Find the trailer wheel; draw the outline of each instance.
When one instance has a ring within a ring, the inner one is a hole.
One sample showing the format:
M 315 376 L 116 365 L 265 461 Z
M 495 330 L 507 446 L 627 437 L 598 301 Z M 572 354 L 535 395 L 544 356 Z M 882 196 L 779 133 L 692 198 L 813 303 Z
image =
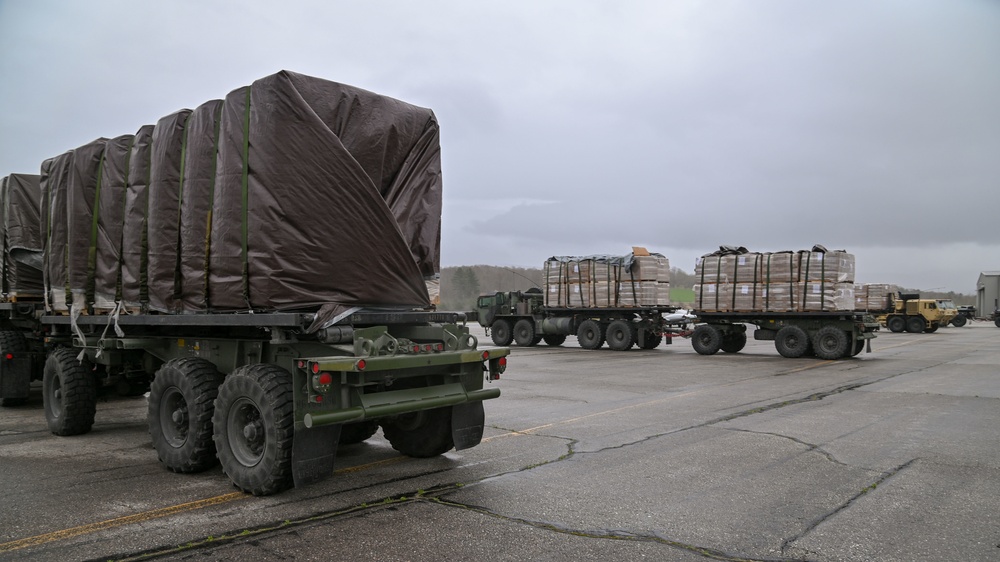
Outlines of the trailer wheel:
M 655 349 L 662 343 L 663 337 L 662 335 L 648 330 L 644 330 L 642 343 L 640 346 L 641 349 L 648 350 Z
M 839 359 L 847 355 L 849 351 L 852 351 L 847 332 L 833 326 L 824 326 L 814 334 L 812 344 L 816 356 L 822 359 L 829 360 Z
M 810 343 L 808 336 L 802 328 L 794 325 L 789 325 L 780 329 L 775 336 L 775 346 L 780 355 L 787 358 L 796 358 L 801 357 L 809 351 Z
M 906 327 L 906 321 L 904 317 L 898 316 L 893 316 L 888 319 L 886 323 L 887 327 L 891 332 L 898 333 L 905 331 Z
M 347 445 L 360 443 L 370 438 L 377 432 L 379 425 L 377 421 L 364 421 L 356 423 L 343 424 L 338 443 L 341 445 Z
M 622 320 L 615 320 L 610 323 L 606 332 L 606 337 L 609 348 L 616 351 L 625 351 L 630 349 L 634 344 L 635 339 L 632 327 L 628 321 Z
M 9 353 L 24 352 L 27 348 L 27 344 L 25 336 L 22 332 L 11 330 L 0 331 L 0 356 Z M 5 407 L 9 407 L 22 405 L 26 403 L 29 398 L 23 397 L 5 397 L 0 399 L 0 406 Z M 28 383 L 23 389 L 24 392 L 28 392 L 30 387 L 30 379 Z
M 923 330 L 927 333 L 933 333 L 937 331 L 941 325 L 937 324 L 932 324 L 928 326 Z
M 852 357 L 859 355 L 864 348 L 865 344 L 865 340 L 855 340 L 851 354 Z
M 552 346 L 561 346 L 565 341 L 567 337 L 565 334 L 552 334 L 541 336 L 547 345 Z
M 703 355 L 711 355 L 715 354 L 721 349 L 722 343 L 722 335 L 719 329 L 709 324 L 703 324 L 696 327 L 692 335 L 692 346 L 697 353 Z
M 582 348 L 591 350 L 600 348 L 605 343 L 605 336 L 604 327 L 599 323 L 593 320 L 585 320 L 580 325 L 577 332 L 577 338 L 579 343 Z
M 745 332 L 731 332 L 723 336 L 721 346 L 721 350 L 727 353 L 737 353 L 743 349 L 747 342 L 747 337 Z
M 926 321 L 923 317 L 919 316 L 914 316 L 906 319 L 906 331 L 912 333 L 922 333 L 926 329 L 927 325 Z
M 228 376 L 220 388 L 213 418 L 215 443 L 219 460 L 224 471 L 239 489 L 257 496 L 273 494 L 292 487 L 292 452 L 294 420 L 292 382 L 290 374 L 278 366 L 266 364 L 242 366 Z
M 88 370 L 77 358 L 77 354 L 70 348 L 60 347 L 52 350 L 48 356 L 43 370 L 43 392 L 45 416 L 50 430 L 53 434 L 64 436 L 84 434 L 91 430 L 95 420 L 97 392 L 96 380 Z
M 172 472 L 187 473 L 204 471 L 217 463 L 216 453 L 213 437 L 213 423 L 214 405 L 223 377 L 212 363 L 204 359 L 195 357 L 185 357 L 168 361 L 157 372 L 149 390 L 148 409 L 148 426 L 153 446 L 161 462 Z
M 967 321 L 967 317 L 963 315 L 959 315 L 951 320 L 951 324 L 957 327 L 962 327 L 966 325 Z
M 513 331 L 513 337 L 518 346 L 527 347 L 533 346 L 537 344 L 534 323 L 532 320 L 524 319 L 520 319 L 515 323 Z
M 451 426 L 452 414 L 452 406 L 420 411 L 397 416 L 383 422 L 382 426 L 384 435 L 394 449 L 407 456 L 419 458 L 427 458 L 440 455 L 452 449 L 454 445 Z
M 500 319 L 495 321 L 491 327 L 491 335 L 493 343 L 499 346 L 509 346 L 513 340 L 513 335 L 510 322 L 505 319 Z

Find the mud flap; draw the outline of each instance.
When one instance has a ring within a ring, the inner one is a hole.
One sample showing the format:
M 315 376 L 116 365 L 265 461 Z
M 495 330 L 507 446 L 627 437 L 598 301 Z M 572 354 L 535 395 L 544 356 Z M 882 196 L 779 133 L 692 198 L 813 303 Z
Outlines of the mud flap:
M 29 397 L 32 366 L 32 357 L 17 355 L 10 359 L 0 358 L 0 398 L 25 399 Z
M 296 429 L 293 437 L 292 464 L 293 481 L 295 487 L 305 486 L 322 480 L 332 475 L 342 424 L 335 424 L 307 429 Z
M 455 450 L 467 449 L 478 445 L 482 439 L 484 428 L 485 415 L 482 401 L 477 401 L 452 406 L 452 433 Z

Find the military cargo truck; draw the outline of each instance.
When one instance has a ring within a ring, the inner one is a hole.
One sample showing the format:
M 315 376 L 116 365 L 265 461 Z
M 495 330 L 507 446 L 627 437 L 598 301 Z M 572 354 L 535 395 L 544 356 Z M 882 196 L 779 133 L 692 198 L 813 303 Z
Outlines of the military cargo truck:
M 543 341 L 548 345 L 561 346 L 568 336 L 574 335 L 583 349 L 599 349 L 606 343 L 611 350 L 624 351 L 636 346 L 642 349 L 653 349 L 681 332 L 678 326 L 667 321 L 664 316 L 678 309 L 669 303 L 669 261 L 661 255 L 649 253 L 645 248 L 634 247 L 632 253 L 624 256 L 555 256 L 545 262 L 545 288 L 525 291 L 503 292 L 480 296 L 477 301 L 477 319 L 490 335 L 496 345 L 534 346 Z
M 899 293 L 895 294 L 887 310 L 875 312 L 878 321 L 891 331 L 897 333 L 905 332 L 916 333 L 931 333 L 944 326 L 948 325 L 959 314 L 952 300 L 921 299 L 919 293 Z
M 237 487 L 255 495 L 270 494 L 331 476 L 338 445 L 362 442 L 381 428 L 390 445 L 407 456 L 426 457 L 478 445 L 484 429 L 483 401 L 497 397 L 500 389 L 486 386 L 505 371 L 508 348 L 480 349 L 462 314 L 434 310 L 440 252 L 441 180 L 438 124 L 431 111 L 345 85 L 282 71 L 194 109 L 178 111 L 131 135 L 99 139 L 42 163 L 34 216 L 4 227 L 36 230 L 41 244 L 29 249 L 40 281 L 34 290 L 21 270 L 16 284 L 4 266 L 4 300 L 0 305 L 0 397 L 6 407 L 25 402 L 32 383 L 41 382 L 46 422 L 54 435 L 69 436 L 88 432 L 95 422 L 98 393 L 114 389 L 125 394 L 148 393 L 148 427 L 158 458 L 171 472 L 200 472 L 218 463 Z

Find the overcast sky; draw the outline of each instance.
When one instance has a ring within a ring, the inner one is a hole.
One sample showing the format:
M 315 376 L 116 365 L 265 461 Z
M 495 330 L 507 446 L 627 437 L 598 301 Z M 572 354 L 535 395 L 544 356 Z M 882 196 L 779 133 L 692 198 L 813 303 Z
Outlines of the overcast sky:
M 815 244 L 856 253 L 858 281 L 972 293 L 980 271 L 1000 268 L 1000 0 L 679 1 L 615 2 L 256 1 L 0 1 L 0 173 L 37 173 L 41 161 L 99 137 L 130 133 L 178 109 L 191 108 L 283 68 L 352 85 L 434 109 L 441 125 L 444 174 L 442 266 L 484 264 L 537 267 L 551 255 L 625 254 L 636 244 L 666 255 L 674 266 L 693 272 L 695 258 L 724 244 L 764 251 L 808 249 Z

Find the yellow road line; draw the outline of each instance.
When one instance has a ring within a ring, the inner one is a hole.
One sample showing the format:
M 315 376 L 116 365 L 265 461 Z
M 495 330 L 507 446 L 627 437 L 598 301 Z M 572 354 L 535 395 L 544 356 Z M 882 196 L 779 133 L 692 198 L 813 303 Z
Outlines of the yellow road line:
M 0 552 L 8 552 L 28 547 L 65 539 L 125 525 L 144 522 L 183 512 L 190 511 L 239 499 L 251 497 L 242 492 L 234 492 L 214 497 L 116 518 L 17 540 L 4 543 L 0 543 Z

